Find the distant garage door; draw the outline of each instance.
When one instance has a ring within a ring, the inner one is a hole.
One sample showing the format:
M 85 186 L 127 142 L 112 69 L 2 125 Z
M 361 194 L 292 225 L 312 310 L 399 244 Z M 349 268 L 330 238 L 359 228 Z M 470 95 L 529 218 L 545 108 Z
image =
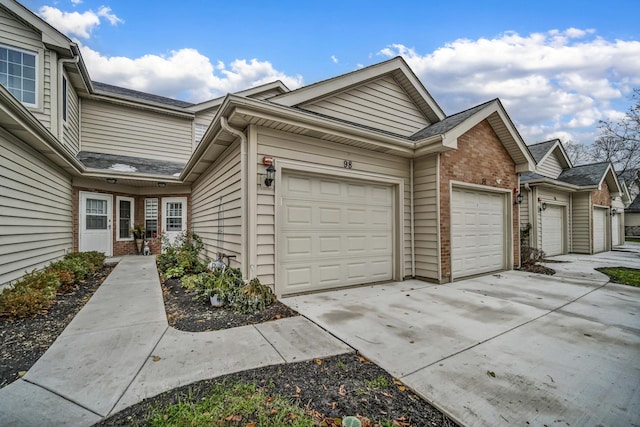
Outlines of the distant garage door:
M 281 221 L 278 227 L 278 270 L 277 285 L 279 293 L 286 294 L 305 292 L 380 281 L 391 280 L 393 275 L 393 186 L 331 177 L 291 173 L 284 173 L 281 185 L 282 193 Z
M 594 253 L 602 252 L 606 250 L 606 219 L 608 211 L 604 208 L 599 208 L 595 207 L 593 211 L 593 241 Z
M 546 209 L 541 212 L 542 224 L 542 249 L 547 256 L 559 255 L 564 253 L 564 244 L 563 246 L 565 232 L 564 223 L 565 225 L 564 206 L 548 205 Z
M 615 214 L 611 216 L 612 244 L 612 246 L 617 246 L 621 244 L 621 237 L 620 239 L 621 231 L 620 227 L 621 223 L 620 218 L 620 214 Z
M 505 226 L 506 198 L 503 194 L 458 188 L 454 188 L 452 195 L 452 216 L 451 220 L 452 250 L 452 275 L 457 278 L 505 269 L 506 250 L 505 245 Z

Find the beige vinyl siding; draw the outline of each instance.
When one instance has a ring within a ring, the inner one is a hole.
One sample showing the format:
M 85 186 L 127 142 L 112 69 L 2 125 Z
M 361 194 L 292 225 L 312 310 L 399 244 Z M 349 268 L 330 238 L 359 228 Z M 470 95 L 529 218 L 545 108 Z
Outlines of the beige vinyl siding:
M 78 153 L 80 145 L 79 136 L 79 118 L 80 101 L 76 92 L 67 77 L 67 122 L 63 126 L 63 143 L 65 147 L 71 151 L 74 155 Z
M 590 209 L 591 211 L 590 195 L 587 191 L 583 193 L 576 193 L 573 195 L 572 208 L 572 212 L 571 216 L 572 220 L 572 252 L 579 253 L 591 253 L 590 222 Z
M 520 205 L 520 211 L 519 215 L 520 221 L 520 228 L 525 227 L 531 221 L 530 216 L 529 197 L 531 196 L 531 192 L 523 189 L 521 189 L 522 198 L 522 202 Z
M 276 169 L 278 158 L 344 169 L 344 160 L 352 160 L 353 171 L 374 173 L 404 179 L 404 218 L 402 226 L 403 232 L 404 263 L 401 268 L 403 276 L 411 276 L 410 229 L 410 211 L 409 160 L 351 147 L 307 137 L 284 133 L 263 128 L 258 128 L 258 155 L 257 160 L 259 173 L 264 173 L 263 156 L 272 156 L 276 162 Z M 274 190 L 259 186 L 258 194 L 257 239 L 257 276 L 263 284 L 275 285 L 275 199 Z M 354 173 L 354 180 L 359 177 Z
M 391 76 L 387 76 L 316 102 L 301 106 L 305 109 L 340 119 L 383 130 L 405 136 L 409 136 L 430 124 L 406 93 Z
M 0 44 L 34 52 L 38 55 L 37 68 L 37 82 L 38 86 L 37 91 L 37 107 L 28 107 L 43 125 L 49 129 L 55 131 L 51 126 L 51 68 L 55 66 L 55 54 L 44 50 L 44 46 L 40 34 L 18 20 L 1 8 L 0 9 Z M 54 61 L 53 66 L 50 62 Z
M 0 129 L 0 286 L 23 275 L 26 270 L 38 269 L 46 266 L 49 262 L 62 256 L 73 247 L 72 191 L 70 178 L 51 165 L 49 161 L 26 145 Z
M 275 88 L 270 90 L 262 92 L 261 92 L 257 94 L 249 96 L 249 98 L 264 100 L 282 94 L 281 90 Z
M 537 170 L 539 174 L 555 179 L 561 174 L 563 169 L 555 153 L 551 153 L 544 161 L 537 166 Z
M 414 216 L 415 224 L 414 228 L 416 277 L 438 280 L 439 252 L 438 248 L 437 193 L 437 155 L 422 158 L 414 160 Z
M 81 110 L 82 136 L 81 150 L 86 151 L 120 155 L 128 155 L 177 162 L 186 162 L 190 156 L 193 143 L 192 120 L 101 102 L 83 99 Z
M 214 260 L 218 251 L 231 255 L 236 255 L 235 262 L 230 263 L 234 268 L 241 265 L 242 218 L 241 199 L 241 168 L 240 145 L 236 143 L 226 150 L 210 168 L 193 184 L 191 198 L 191 221 L 193 231 L 201 237 L 205 246 L 203 255 Z

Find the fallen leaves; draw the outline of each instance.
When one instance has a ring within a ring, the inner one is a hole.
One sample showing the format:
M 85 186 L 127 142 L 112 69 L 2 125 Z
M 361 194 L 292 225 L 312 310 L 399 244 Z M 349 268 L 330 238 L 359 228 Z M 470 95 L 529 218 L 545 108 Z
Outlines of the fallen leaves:
M 493 371 L 489 371 L 491 370 L 487 371 L 487 375 L 493 378 L 497 377 L 496 376 L 495 372 Z
M 396 379 L 393 379 L 393 383 L 397 386 L 398 390 L 403 391 L 403 392 L 406 391 L 406 387 L 403 383 Z
M 365 364 L 371 364 L 371 362 L 364 357 L 360 355 L 357 355 L 358 360 L 362 363 Z
M 314 358 L 314 362 L 319 366 L 321 366 L 323 362 L 323 360 L 321 359 L 316 358 L 315 360 Z
M 342 396 L 346 396 L 347 392 L 345 387 L 344 384 L 341 384 L 339 387 L 338 394 Z
M 157 362 L 161 360 L 161 357 L 154 355 L 153 357 L 152 355 L 152 360 L 153 362 Z

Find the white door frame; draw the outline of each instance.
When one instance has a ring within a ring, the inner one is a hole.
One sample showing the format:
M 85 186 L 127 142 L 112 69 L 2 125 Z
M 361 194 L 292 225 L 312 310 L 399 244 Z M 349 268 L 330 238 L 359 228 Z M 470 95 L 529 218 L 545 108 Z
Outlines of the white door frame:
M 187 217 L 188 213 L 187 206 L 187 197 L 168 197 L 161 199 L 162 207 L 162 230 L 169 241 L 172 242 L 183 232 L 187 231 Z M 167 207 L 168 203 L 178 203 L 178 202 L 182 203 L 182 216 L 181 231 L 169 231 L 167 225 L 168 214 Z
M 105 256 L 112 256 L 113 250 L 113 231 L 112 227 L 113 221 L 113 197 L 111 194 L 80 191 L 78 197 L 79 201 L 78 234 L 78 251 L 89 250 L 95 250 L 90 245 L 88 247 L 90 235 L 96 235 L 100 233 L 86 231 L 86 201 L 88 198 L 101 200 L 105 200 L 107 203 L 107 209 L 106 213 L 107 219 L 107 228 L 103 233 L 106 240 L 103 245 Z

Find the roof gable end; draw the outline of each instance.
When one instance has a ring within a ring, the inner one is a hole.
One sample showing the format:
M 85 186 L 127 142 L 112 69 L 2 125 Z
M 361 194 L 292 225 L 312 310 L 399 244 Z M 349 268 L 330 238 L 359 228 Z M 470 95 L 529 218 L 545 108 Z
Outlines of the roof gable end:
M 365 92 L 373 91 L 376 86 L 382 93 L 394 90 L 404 92 L 400 97 L 410 101 L 412 110 L 416 111 L 429 123 L 435 123 L 445 118 L 445 114 L 402 58 L 397 57 L 390 60 L 330 79 L 297 89 L 288 93 L 268 99 L 274 103 L 291 107 L 298 107 L 307 109 L 321 102 L 342 94 L 348 94 L 355 95 L 354 88 L 365 88 Z M 390 86 L 385 90 L 380 85 L 384 85 L 383 81 Z M 366 104 L 372 101 L 362 100 Z M 392 86 L 396 86 L 395 90 Z

